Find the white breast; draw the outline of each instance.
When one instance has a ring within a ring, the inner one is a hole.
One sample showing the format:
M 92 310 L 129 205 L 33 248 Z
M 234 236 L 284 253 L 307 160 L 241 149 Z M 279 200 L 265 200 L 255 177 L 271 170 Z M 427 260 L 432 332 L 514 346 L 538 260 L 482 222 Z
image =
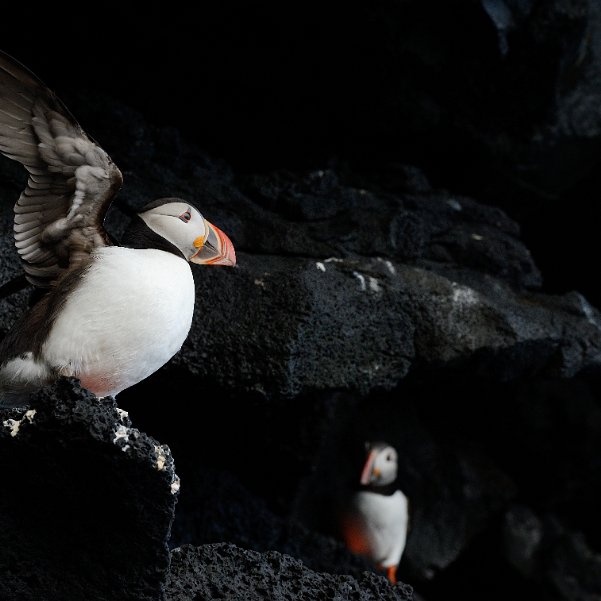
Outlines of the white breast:
M 408 523 L 408 502 L 406 496 L 398 489 L 393 495 L 385 495 L 368 491 L 361 491 L 354 494 L 352 501 L 352 512 L 356 525 L 363 534 L 371 559 L 376 563 L 386 567 L 398 565 L 405 547 Z
M 113 395 L 145 378 L 165 364 L 181 347 L 190 329 L 194 305 L 194 284 L 189 264 L 184 260 L 161 250 L 106 247 L 95 252 L 92 265 L 83 277 L 81 283 L 72 291 L 51 330 L 42 352 L 47 362 L 64 375 L 73 375 L 81 378 L 83 384 L 100 396 Z

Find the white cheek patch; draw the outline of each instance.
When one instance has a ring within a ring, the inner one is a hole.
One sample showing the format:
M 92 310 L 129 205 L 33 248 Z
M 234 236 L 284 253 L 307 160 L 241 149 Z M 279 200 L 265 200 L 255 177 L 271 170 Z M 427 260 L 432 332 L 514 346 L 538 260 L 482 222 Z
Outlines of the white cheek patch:
M 185 234 L 187 224 L 181 221 L 177 216 L 165 215 L 154 213 L 148 213 L 139 215 L 142 219 L 151 230 L 178 248 L 183 253 L 187 256 L 189 243 L 188 245 Z
M 204 219 L 197 209 L 188 204 L 182 203 L 169 203 L 158 208 L 140 214 L 141 218 L 152 231 L 172 244 L 188 259 L 195 254 L 198 250 L 194 243 L 199 238 L 206 237 L 208 230 Z M 190 216 L 189 221 L 179 218 L 189 210 Z

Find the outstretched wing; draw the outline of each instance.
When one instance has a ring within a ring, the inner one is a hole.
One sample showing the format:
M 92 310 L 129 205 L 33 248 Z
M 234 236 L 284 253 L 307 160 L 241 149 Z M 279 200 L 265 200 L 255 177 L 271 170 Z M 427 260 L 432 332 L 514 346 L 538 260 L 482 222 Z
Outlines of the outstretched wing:
M 23 262 L 27 279 L 36 286 L 48 287 L 68 269 L 84 262 L 94 248 L 111 245 L 103 224 L 106 212 L 122 181 L 122 174 L 104 150 L 88 137 L 60 100 L 31 72 L 11 57 L 0 51 L 0 153 L 23 164 L 29 173 L 27 186 L 15 205 L 14 235 L 18 252 Z

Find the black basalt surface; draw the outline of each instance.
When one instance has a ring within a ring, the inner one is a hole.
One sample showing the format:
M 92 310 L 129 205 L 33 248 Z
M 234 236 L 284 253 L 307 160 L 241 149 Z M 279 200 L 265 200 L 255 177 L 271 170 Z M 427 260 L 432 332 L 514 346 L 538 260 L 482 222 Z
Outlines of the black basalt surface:
M 169 565 L 168 540 L 179 484 L 169 449 L 133 427 L 126 413 L 119 410 L 112 399 L 100 400 L 80 388 L 76 382 L 64 380 L 36 395 L 28 409 L 2 410 L 0 418 L 0 470 L 3 482 L 0 498 L 0 598 L 7 601 L 27 601 L 79 599 L 156 601 L 163 598 L 163 584 Z
M 300 599 L 342 599 L 350 601 L 412 601 L 412 588 L 405 585 L 390 586 L 383 578 L 367 572 L 357 578 L 319 573 L 309 570 L 299 561 L 276 552 L 261 554 L 225 544 L 214 544 L 200 547 L 183 546 L 173 550 L 171 570 L 166 589 L 168 601 L 192 601 L 198 599 L 226 599 L 234 601 L 251 601 L 269 599 L 280 601 L 292 601 Z
M 100 403 L 66 382 L 37 398 L 32 422 L 17 411 L 0 430 L 1 461 L 7 489 L 0 500 L 0 598 L 32 598 L 45 588 L 58 598 L 62 580 L 80 597 L 151 599 L 166 584 L 169 599 L 408 599 L 405 587 L 391 588 L 365 560 L 352 556 L 339 541 L 338 510 L 342 496 L 355 486 L 364 440 L 387 440 L 399 450 L 399 485 L 410 499 L 410 531 L 399 574 L 421 601 L 596 600 L 600 592 L 601 522 L 601 291 L 598 276 L 601 170 L 601 7 L 595 0 L 474 0 L 462 3 L 404 0 L 393 3 L 311 7 L 305 3 L 201 3 L 196 14 L 176 2 L 142 11 L 108 2 L 89 16 L 63 11 L 55 28 L 56 8 L 15 7 L 15 17 L 0 19 L 3 44 L 54 87 L 84 127 L 106 149 L 124 173 L 124 186 L 107 216 L 106 228 L 118 239 L 130 213 L 154 198 L 180 195 L 232 238 L 239 259 L 236 269 L 193 266 L 197 297 L 192 330 L 180 353 L 160 371 L 118 397 L 137 427 L 171 448 L 182 483 L 170 538 L 172 465 L 159 473 L 150 437 L 113 441 L 115 427 L 131 428 L 110 402 Z M 3 283 L 22 273 L 11 238 L 12 207 L 26 179 L 22 168 L 0 159 L 0 273 Z M 0 301 L 0 334 L 5 333 L 28 303 L 29 289 Z M 40 53 L 31 40 L 51 40 Z M 174 550 L 169 574 L 166 544 Z
M 344 164 L 306 172 L 280 171 L 242 176 L 183 140 L 176 131 L 150 126 L 132 110 L 112 101 L 109 115 L 103 102 L 87 102 L 83 95 L 73 110 L 99 127 L 108 120 L 116 125 L 112 145 L 104 144 L 125 172 L 126 182 L 119 201 L 133 209 L 166 194 L 188 198 L 231 236 L 239 255 L 236 269 L 195 268 L 197 303 L 191 335 L 172 362 L 148 380 L 121 394 L 118 402 L 135 415 L 137 425 L 171 446 L 185 485 L 170 545 L 229 542 L 264 554 L 274 549 L 302 560 L 307 568 L 332 574 L 360 574 L 368 565 L 346 553 L 337 539 L 336 500 L 352 477 L 350 461 L 365 438 L 386 438 L 401 450 L 399 483 L 412 501 L 411 530 L 400 573 L 426 599 L 443 598 L 475 569 L 474 595 L 488 593 L 497 569 L 509 574 L 499 592 L 503 596 L 523 574 L 502 554 L 502 519 L 511 503 L 523 503 L 537 513 L 557 515 L 578 536 L 598 498 L 598 475 L 590 449 L 596 449 L 594 423 L 586 420 L 596 406 L 601 329 L 598 311 L 581 293 L 547 294 L 533 258 L 521 240 L 519 226 L 499 209 L 447 191 L 433 189 L 417 169 L 398 165 L 396 190 L 385 189 L 370 175 L 355 176 Z M 26 292 L 6 298 L 0 318 L 4 331 L 28 302 Z M 19 190 L 19 174 L 5 161 L 2 193 L 9 205 Z M 16 257 L 5 237 L 3 269 L 7 279 L 19 273 Z M 127 221 L 116 205 L 109 212 L 107 227 L 118 236 Z M 536 571 L 527 577 L 533 586 L 552 587 L 551 571 Z M 570 548 L 580 571 L 590 569 L 581 544 Z M 557 469 L 568 489 L 554 487 L 555 473 Z M 557 444 L 557 440 L 580 440 L 579 445 Z M 2 213 L 9 229 L 11 211 Z M 180 418 L 165 420 L 165 410 Z M 477 563 L 487 556 L 486 570 Z M 601 535 L 595 528 L 593 546 Z

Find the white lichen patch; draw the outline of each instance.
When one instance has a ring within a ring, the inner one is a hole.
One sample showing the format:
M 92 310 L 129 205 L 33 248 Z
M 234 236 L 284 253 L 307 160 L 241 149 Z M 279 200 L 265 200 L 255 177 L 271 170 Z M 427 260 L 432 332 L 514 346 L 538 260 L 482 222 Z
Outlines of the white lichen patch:
M 383 263 L 386 267 L 391 275 L 395 275 L 396 273 L 396 269 L 395 267 L 390 260 L 384 259 L 382 257 L 378 257 L 377 260 Z
M 119 425 L 115 431 L 115 436 L 113 440 L 113 443 L 115 443 L 119 440 L 123 439 L 124 440 L 129 440 L 129 438 L 130 428 L 127 427 L 123 425 Z
M 484 239 L 484 237 L 478 234 L 473 233 L 472 235 L 471 233 L 471 238 L 477 241 L 480 241 Z
M 361 373 L 365 374 L 370 377 L 375 377 L 382 368 L 381 364 L 377 362 L 364 366 L 358 368 Z
M 364 291 L 366 290 L 366 284 L 365 277 L 361 274 L 356 271 L 352 271 L 353 275 L 359 280 L 361 290 Z
M 466 286 L 463 286 L 453 281 L 452 286 L 452 294 L 451 298 L 453 303 L 462 307 L 469 307 L 478 304 L 479 300 L 476 291 Z
M 122 447 L 121 448 L 122 451 L 125 452 L 131 448 L 129 444 L 127 444 Z
M 324 263 L 328 263 L 332 262 L 337 263 L 342 263 L 343 261 L 343 259 L 335 257 L 329 257 L 324 260 Z
M 167 454 L 164 447 L 160 445 L 155 445 L 155 450 L 157 457 L 155 465 L 156 469 L 160 471 L 164 470 L 166 467 L 167 458 Z
M 453 209 L 456 211 L 462 211 L 463 207 L 462 206 L 457 200 L 453 199 L 449 199 L 448 201 L 447 199 L 447 204 Z
M 381 288 L 379 282 L 376 278 L 370 276 L 368 279 L 369 279 L 369 287 L 371 291 L 376 292 L 380 292 Z
M 173 480 L 170 485 L 171 494 L 176 494 L 180 489 L 181 481 L 180 483 L 180 478 L 176 475 L 175 475 Z
M 254 280 L 254 284 L 257 286 L 264 288 L 265 288 L 265 283 L 263 279 L 259 278 L 255 278 Z
M 315 264 L 317 269 L 323 272 L 327 271 L 325 266 L 324 263 L 320 262 L 316 262 Z
M 12 437 L 16 436 L 19 430 L 21 422 L 21 420 L 8 419 L 4 421 L 3 420 L 3 425 L 12 431 L 10 433 Z
M 128 412 L 118 407 L 116 409 L 118 416 L 119 414 L 119 419 L 123 421 L 124 419 L 128 418 L 129 415 Z
M 20 420 L 10 419 L 3 421 L 3 425 L 10 430 L 11 437 L 16 437 L 22 424 L 26 419 L 29 423 L 33 422 L 33 419 L 36 413 L 36 409 L 31 409 L 26 412 Z
M 583 295 L 579 293 L 576 293 L 579 299 L 579 303 L 583 313 L 589 323 L 599 330 L 601 327 L 599 323 L 595 317 L 592 307 Z

